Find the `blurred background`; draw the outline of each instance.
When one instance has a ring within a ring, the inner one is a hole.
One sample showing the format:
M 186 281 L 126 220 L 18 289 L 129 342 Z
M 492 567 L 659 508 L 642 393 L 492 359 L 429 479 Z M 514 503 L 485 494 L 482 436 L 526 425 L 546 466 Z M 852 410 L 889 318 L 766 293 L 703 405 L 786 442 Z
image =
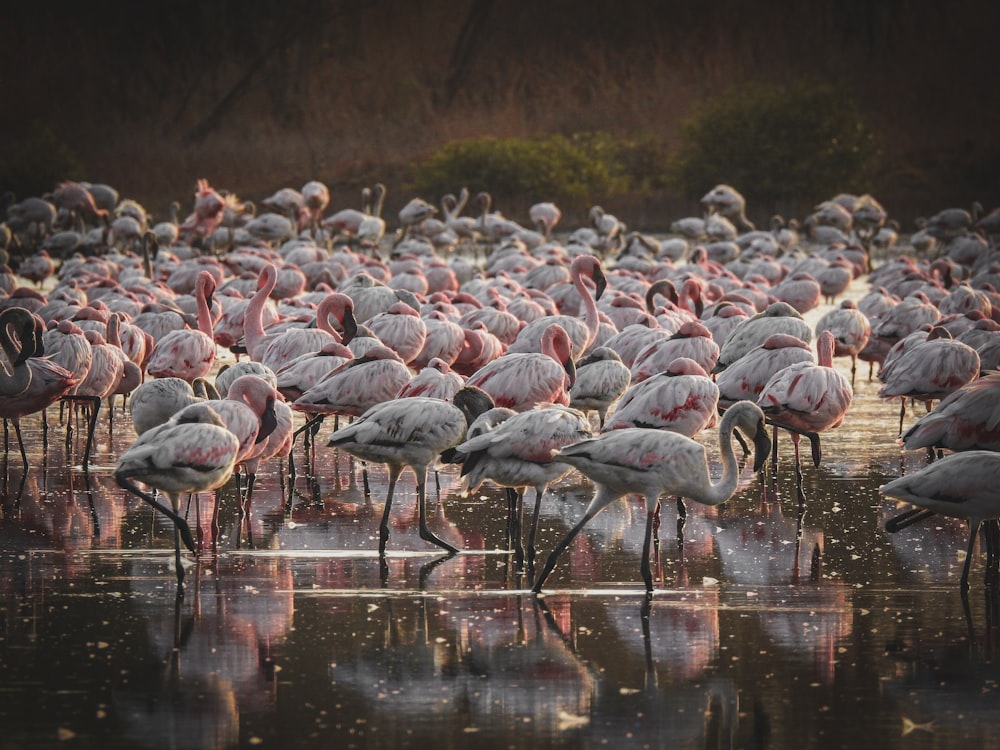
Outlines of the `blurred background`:
M 8 198 L 45 193 L 66 177 L 108 183 L 161 215 L 174 199 L 189 207 L 199 177 L 249 199 L 319 179 L 331 187 L 331 208 L 358 206 L 361 187 L 379 179 L 388 186 L 387 217 L 417 193 L 430 201 L 462 187 L 493 190 L 496 208 L 516 217 L 538 199 L 558 202 L 568 222 L 584 219 L 591 204 L 606 203 L 634 229 L 665 229 L 673 217 L 700 212 L 699 197 L 720 181 L 732 184 L 747 197 L 749 216 L 761 224 L 774 212 L 800 217 L 837 191 L 871 192 L 905 226 L 946 206 L 1000 205 L 1000 117 L 991 84 L 1000 62 L 996 41 L 1000 4 L 990 0 L 865 0 L 666 2 L 619 0 L 615 3 L 507 0 L 285 0 L 178 0 L 167 5 L 98 1 L 73 4 L 9 4 L 0 14 L 0 45 L 6 98 L 0 125 L 0 188 Z

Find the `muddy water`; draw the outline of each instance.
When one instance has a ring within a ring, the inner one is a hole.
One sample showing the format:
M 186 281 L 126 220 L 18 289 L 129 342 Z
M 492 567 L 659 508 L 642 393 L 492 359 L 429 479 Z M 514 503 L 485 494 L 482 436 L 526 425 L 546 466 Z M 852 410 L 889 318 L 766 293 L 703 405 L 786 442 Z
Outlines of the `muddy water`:
M 665 502 L 653 570 L 657 590 L 647 602 L 638 571 L 644 513 L 638 500 L 621 501 L 603 511 L 565 553 L 538 598 L 506 547 L 504 496 L 492 487 L 463 498 L 455 468 L 440 471 L 429 496 L 434 531 L 464 551 L 450 560 L 418 538 L 413 477 L 405 473 L 397 491 L 385 569 L 375 553 L 386 480 L 384 469 L 319 446 L 314 462 L 296 445 L 294 479 L 275 462 L 261 469 L 250 519 L 238 518 L 231 486 L 220 495 L 222 536 L 211 544 L 210 496 L 186 511 L 205 542 L 182 599 L 175 596 L 171 527 L 111 480 L 112 465 L 133 436 L 126 417 L 101 418 L 91 471 L 81 472 L 82 438 L 50 410 L 47 432 L 38 419 L 24 425 L 31 466 L 25 475 L 15 451 L 4 466 L 0 523 L 0 748 L 461 747 L 584 747 L 963 748 L 1000 746 L 995 602 L 984 592 L 978 555 L 966 603 L 957 590 L 967 530 L 944 518 L 889 536 L 881 526 L 893 510 L 877 493 L 887 479 L 923 466 L 924 454 L 904 454 L 895 442 L 899 405 L 880 402 L 862 366 L 851 412 L 842 426 L 824 437 L 822 465 L 805 464 L 797 485 L 788 437 L 780 436 L 779 465 L 751 478 L 733 500 L 719 508 L 692 507 L 680 538 L 673 503 Z M 593 488 L 572 473 L 543 502 L 539 549 L 543 556 L 580 516 Z

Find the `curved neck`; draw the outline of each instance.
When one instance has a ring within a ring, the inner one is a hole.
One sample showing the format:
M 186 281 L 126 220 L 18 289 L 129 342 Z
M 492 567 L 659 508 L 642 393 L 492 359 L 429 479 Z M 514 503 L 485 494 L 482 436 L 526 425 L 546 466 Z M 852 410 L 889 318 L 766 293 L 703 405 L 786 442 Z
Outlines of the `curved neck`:
M 266 265 L 260 272 L 257 290 L 247 305 L 244 315 L 244 335 L 247 349 L 251 354 L 252 359 L 254 350 L 265 342 L 265 333 L 263 325 L 263 310 L 276 283 L 276 271 L 272 265 Z
M 720 426 L 719 435 L 720 452 L 723 468 L 723 473 L 718 483 L 709 483 L 705 495 L 697 498 L 698 502 L 708 505 L 718 505 L 730 499 L 736 491 L 740 472 L 732 443 L 734 426 L 734 419 L 728 419 L 724 416 Z M 728 417 L 731 412 L 727 412 Z

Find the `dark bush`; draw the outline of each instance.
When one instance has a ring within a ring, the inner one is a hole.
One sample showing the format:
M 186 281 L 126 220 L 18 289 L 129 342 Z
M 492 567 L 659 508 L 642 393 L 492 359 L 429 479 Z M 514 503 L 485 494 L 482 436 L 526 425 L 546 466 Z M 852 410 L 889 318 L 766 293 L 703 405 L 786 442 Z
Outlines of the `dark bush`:
M 678 132 L 680 145 L 668 173 L 669 183 L 679 194 L 699 196 L 718 183 L 729 183 L 742 192 L 750 204 L 759 203 L 772 210 L 779 205 L 800 200 L 819 201 L 840 192 L 870 192 L 876 188 L 873 182 L 880 169 L 880 146 L 878 137 L 866 124 L 856 103 L 843 91 L 827 84 L 800 84 L 790 88 L 756 84 L 746 85 L 701 105 L 682 124 Z
M 513 138 L 490 138 L 453 141 L 425 160 L 411 167 L 408 189 L 430 200 L 465 185 L 473 193 L 488 189 L 496 198 L 512 200 L 524 205 L 539 201 L 552 201 L 565 204 L 588 205 L 627 190 L 640 189 L 663 172 L 665 161 L 662 156 L 656 164 L 650 164 L 651 141 L 638 143 L 620 140 L 606 133 L 583 133 L 571 136 L 555 135 L 529 139 Z
M 18 141 L 9 143 L 0 156 L 0 190 L 11 192 L 18 198 L 41 195 L 54 189 L 58 182 L 69 179 L 78 180 L 84 177 L 82 165 L 68 146 L 57 138 L 48 126 L 38 125 L 32 129 L 31 133 Z

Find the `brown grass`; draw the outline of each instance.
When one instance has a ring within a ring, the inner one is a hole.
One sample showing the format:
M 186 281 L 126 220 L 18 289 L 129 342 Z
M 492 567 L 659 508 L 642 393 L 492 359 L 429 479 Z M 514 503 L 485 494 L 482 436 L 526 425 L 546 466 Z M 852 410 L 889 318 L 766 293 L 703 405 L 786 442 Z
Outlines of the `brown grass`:
M 160 213 L 176 198 L 187 207 L 198 177 L 255 200 L 281 187 L 320 178 L 332 187 L 335 205 L 357 205 L 360 186 L 382 179 L 389 187 L 388 218 L 406 201 L 406 167 L 451 139 L 603 131 L 626 137 L 652 133 L 673 148 L 678 123 L 695 103 L 752 79 L 787 83 L 803 76 L 849 83 L 873 123 L 885 136 L 888 167 L 879 196 L 890 212 L 905 221 L 947 205 L 1000 204 L 1000 184 L 992 167 L 1000 166 L 995 98 L 977 88 L 977 72 L 996 71 L 997 52 L 990 33 L 1000 18 L 1000 8 L 986 0 L 957 4 L 910 3 L 898 16 L 890 12 L 899 4 L 844 0 L 813 3 L 681 3 L 664 12 L 660 4 L 635 1 L 615 4 L 501 2 L 493 4 L 451 103 L 446 103 L 444 84 L 458 33 L 475 2 L 455 0 L 425 4 L 393 0 L 363 4 L 283 3 L 280 14 L 264 2 L 220 3 L 214 14 L 182 2 L 183 15 L 162 19 L 129 19 L 98 12 L 68 19 L 49 9 L 47 20 L 13 12 L 0 34 L 4 70 L 19 70 L 6 87 L 22 116 L 0 123 L 0 160 L 36 122 L 48 124 L 85 163 L 88 179 L 108 182 Z M 697 210 L 697 196 L 612 196 L 608 208 L 636 227 L 663 227 L 671 218 Z M 215 121 L 205 120 L 235 90 L 233 102 Z M 805 196 L 795 215 L 828 196 Z M 209 122 L 204 138 L 191 136 Z

